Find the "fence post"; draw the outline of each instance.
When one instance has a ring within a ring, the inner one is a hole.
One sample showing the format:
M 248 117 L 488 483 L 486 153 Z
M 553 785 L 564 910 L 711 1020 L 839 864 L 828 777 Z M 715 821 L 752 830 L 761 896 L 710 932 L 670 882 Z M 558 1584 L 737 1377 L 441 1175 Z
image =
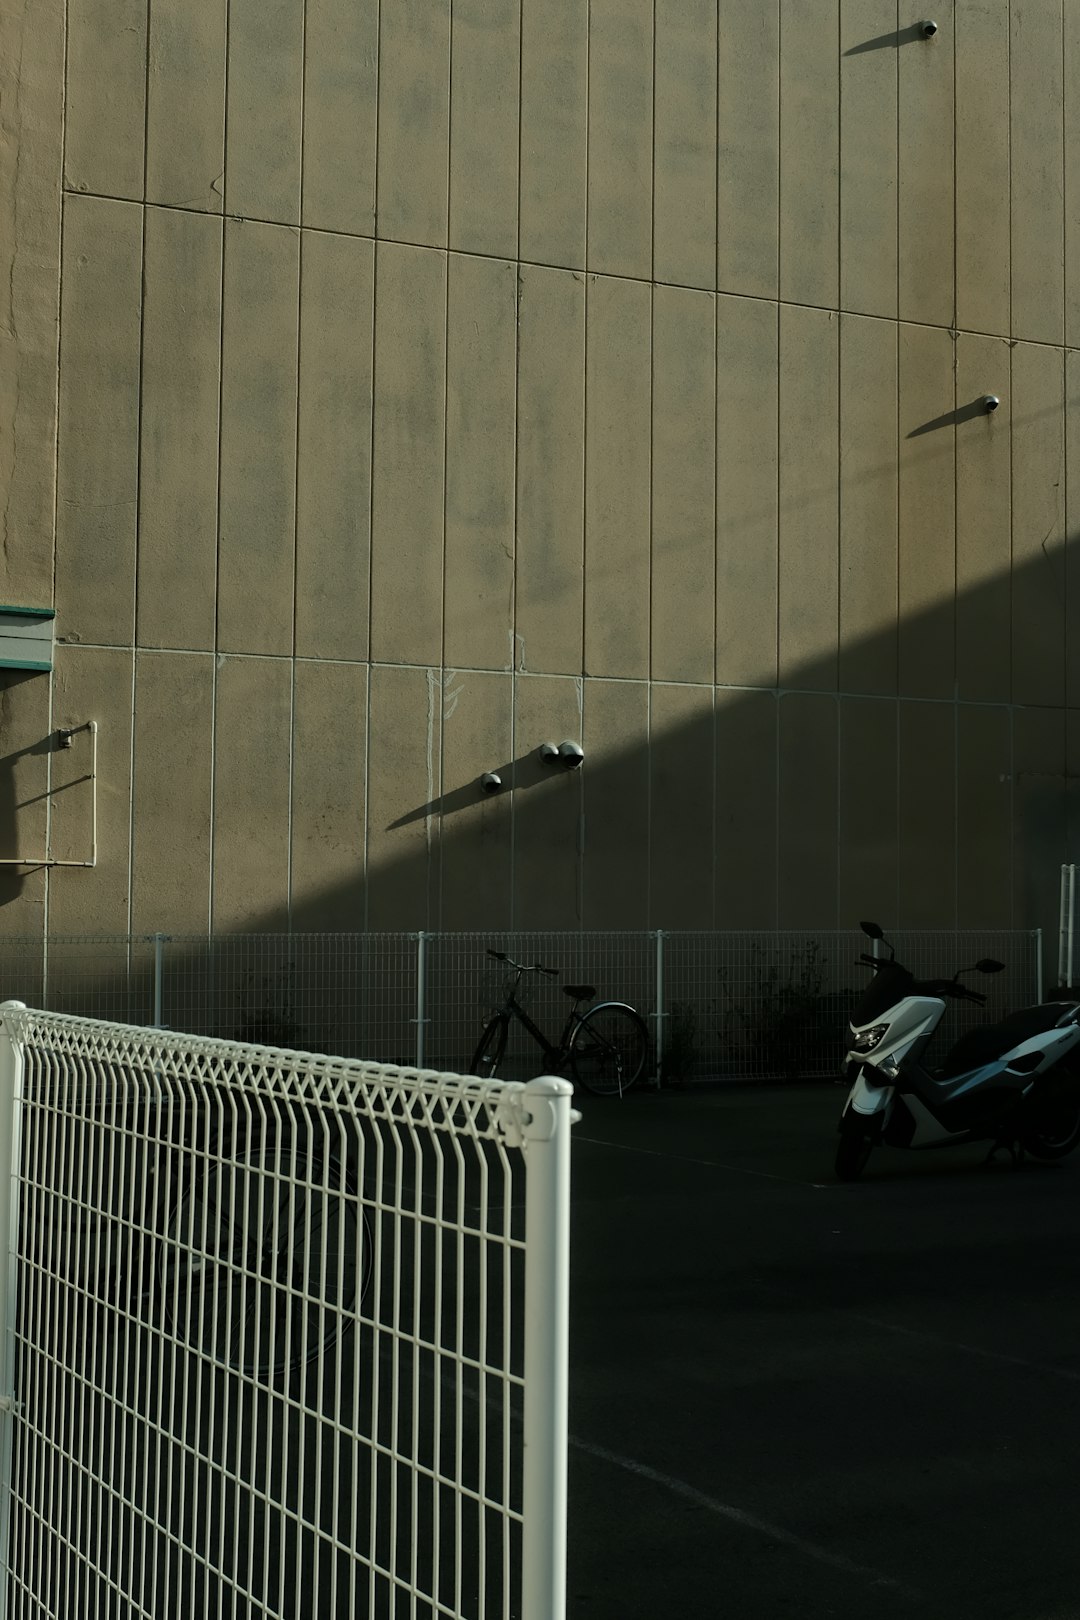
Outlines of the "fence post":
M 566 1620 L 566 1598 L 569 1306 L 570 1128 L 577 1116 L 571 1109 L 572 1084 L 561 1078 L 541 1077 L 526 1083 L 522 1093 L 526 1122 L 523 1127 L 526 1186 L 524 1344 L 522 1620 Z
M 416 1067 L 422 1070 L 425 1066 L 425 1026 L 426 1004 L 426 935 L 424 931 L 420 931 L 417 936 L 417 992 L 416 1015 Z
M 164 1028 L 163 1013 L 163 974 L 164 946 L 169 937 L 160 932 L 153 935 L 154 947 L 154 975 L 152 1028 Z
M 1036 961 L 1036 984 L 1037 994 L 1036 999 L 1039 1004 L 1043 1003 L 1045 989 L 1043 953 L 1043 929 L 1039 927 L 1034 930 Z
M 656 1075 L 655 1082 L 657 1089 L 662 1085 L 665 1011 L 664 1006 L 665 987 L 664 982 L 664 931 L 657 929 L 656 934 L 655 1011 L 654 1017 L 655 1030 Z
M 15 1321 L 18 1276 L 17 1265 L 19 1238 L 19 1165 L 23 1058 L 22 1044 L 12 1036 L 6 1015 L 24 1010 L 25 1003 L 10 1000 L 0 1004 L 0 1268 L 0 1386 L 0 1620 L 5 1620 L 8 1612 L 14 1407 Z
M 1073 973 L 1073 945 L 1075 925 L 1075 888 L 1076 866 L 1063 864 L 1061 868 L 1060 906 L 1059 913 L 1059 953 L 1057 982 L 1059 986 L 1071 986 Z

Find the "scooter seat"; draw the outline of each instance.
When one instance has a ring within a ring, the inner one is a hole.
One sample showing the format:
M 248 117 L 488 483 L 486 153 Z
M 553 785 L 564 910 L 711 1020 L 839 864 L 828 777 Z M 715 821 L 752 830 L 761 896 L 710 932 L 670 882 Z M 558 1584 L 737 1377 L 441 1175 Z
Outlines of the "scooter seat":
M 977 1028 L 964 1034 L 950 1050 L 936 1072 L 942 1078 L 949 1078 L 992 1062 L 1022 1042 L 1050 1029 L 1057 1024 L 1068 1004 L 1054 1002 L 1022 1009 L 1008 1015 L 998 1023 Z

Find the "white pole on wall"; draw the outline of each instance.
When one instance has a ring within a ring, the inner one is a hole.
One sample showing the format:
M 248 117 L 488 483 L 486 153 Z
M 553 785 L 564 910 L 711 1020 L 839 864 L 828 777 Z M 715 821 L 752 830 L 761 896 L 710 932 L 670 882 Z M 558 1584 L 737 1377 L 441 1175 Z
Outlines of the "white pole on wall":
M 23 1044 L 12 1036 L 8 1015 L 25 1010 L 23 1002 L 9 1001 L 0 1004 L 0 1265 L 4 1266 L 0 1276 L 0 1620 L 7 1620 L 10 1567 L 13 1430 L 15 1418 L 15 1321 L 18 1277 L 17 1266 L 19 1240 L 21 1108 L 23 1071 Z

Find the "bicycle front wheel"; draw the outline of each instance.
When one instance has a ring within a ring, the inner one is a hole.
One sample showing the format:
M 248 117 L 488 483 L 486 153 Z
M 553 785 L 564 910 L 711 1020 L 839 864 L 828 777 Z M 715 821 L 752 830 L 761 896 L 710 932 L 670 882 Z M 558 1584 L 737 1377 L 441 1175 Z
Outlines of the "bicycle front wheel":
M 371 1264 L 370 1234 L 352 1177 L 336 1159 L 278 1150 L 272 1143 L 255 1143 L 239 1157 L 210 1165 L 174 1206 L 165 1237 L 162 1276 L 165 1313 L 178 1339 L 212 1360 L 257 1377 L 280 1375 L 300 1368 L 331 1347 L 344 1328 L 355 1321 L 358 1303 L 365 1292 Z
M 486 1027 L 472 1059 L 469 1072 L 473 1075 L 488 1078 L 494 1077 L 499 1063 L 504 1055 L 507 1042 L 507 1020 L 501 1017 L 495 1017 Z
M 631 1008 L 623 1004 L 605 1003 L 591 1008 L 582 1018 L 572 1038 L 570 1049 L 571 1068 L 575 1079 L 587 1090 L 597 1095 L 621 1095 L 637 1083 L 645 1069 L 648 1052 L 648 1035 L 643 1019 Z

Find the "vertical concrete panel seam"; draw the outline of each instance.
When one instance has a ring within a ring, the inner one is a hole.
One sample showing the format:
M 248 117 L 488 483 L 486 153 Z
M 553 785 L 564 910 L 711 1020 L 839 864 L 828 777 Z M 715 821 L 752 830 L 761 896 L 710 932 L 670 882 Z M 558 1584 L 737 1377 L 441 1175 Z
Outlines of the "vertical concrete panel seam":
M 842 70 L 843 54 L 842 0 L 838 0 L 836 11 L 837 108 L 836 145 L 837 172 L 836 177 L 836 231 L 835 235 L 836 269 L 836 302 L 838 313 L 843 303 L 843 262 L 842 253 L 843 231 L 843 102 L 844 74 Z M 838 588 L 838 609 L 837 646 L 839 655 L 839 592 Z M 837 464 L 839 477 L 839 412 L 838 408 L 838 459 Z
M 524 127 L 523 105 L 524 67 L 524 10 L 525 0 L 519 0 L 518 13 L 518 142 L 517 187 L 516 252 L 518 283 L 520 289 L 521 245 L 523 131 Z M 512 859 L 511 864 L 511 926 L 513 921 L 512 915 L 514 890 Z M 515 512 L 515 553 L 516 549 L 516 516 Z M 515 455 L 515 491 L 516 487 L 516 459 Z
M 376 442 L 376 399 L 378 360 L 378 316 L 379 290 L 383 261 L 383 250 L 377 238 L 373 241 L 372 258 L 372 288 L 369 453 L 367 589 L 367 627 L 366 646 L 369 671 L 373 664 L 372 655 L 374 619 L 375 490 L 376 486 L 375 446 Z
M 957 115 L 958 97 L 958 76 L 957 69 L 958 57 L 957 8 L 954 2 L 951 20 L 952 48 L 952 147 L 953 154 L 952 171 L 952 302 L 954 338 L 959 316 L 958 277 L 959 208 L 958 199 L 958 119 Z M 954 400 L 956 364 L 954 349 Z
M 782 320 L 782 306 L 778 296 L 776 307 L 776 466 L 775 470 L 776 490 L 776 529 L 774 539 L 774 617 L 775 655 L 773 660 L 774 676 L 774 685 L 778 688 L 780 680 L 781 612 L 780 547 L 780 532 L 782 521 L 782 456 L 783 448 L 782 425 L 782 407 L 783 395 L 781 370 L 783 337 Z
M 713 569 L 714 573 L 713 610 L 713 650 L 712 681 L 714 692 L 714 732 L 716 724 L 716 693 L 719 671 L 719 641 L 720 615 L 718 598 L 720 573 L 719 556 L 720 464 L 721 460 L 719 438 L 720 417 L 719 408 L 720 373 L 719 344 L 719 294 L 713 297 L 713 444 L 714 466 L 713 489 Z M 719 129 L 719 30 L 718 26 L 717 96 L 718 122 Z M 716 265 L 718 279 L 719 253 L 719 213 L 718 209 Z M 719 196 L 719 169 L 717 168 L 716 191 Z M 714 769 L 714 808 L 717 794 Z M 716 883 L 714 873 L 714 907 Z
M 139 383 L 139 394 L 136 411 L 135 520 L 135 542 L 132 587 L 132 642 L 134 647 L 139 641 L 138 610 L 140 569 L 142 546 L 142 509 L 143 491 L 142 470 L 143 414 L 145 367 L 145 339 L 147 296 L 147 253 L 148 211 L 145 201 L 141 206 L 141 251 L 139 357 L 138 365 Z M 144 141 L 144 195 L 146 184 L 146 162 Z M 146 36 L 149 41 L 149 22 Z
M 715 59 L 713 113 L 711 205 L 713 209 L 713 247 L 711 289 L 715 294 L 719 286 L 718 263 L 719 237 L 719 185 L 720 163 L 719 148 L 720 126 L 720 75 L 719 64 L 720 42 L 720 22 L 719 5 L 715 8 L 714 49 Z M 714 315 L 714 329 L 717 320 Z
M 131 647 L 130 692 L 130 724 L 128 750 L 129 776 L 128 785 L 127 887 L 126 910 L 129 934 L 132 930 L 134 891 L 135 811 L 136 753 L 136 707 L 137 699 L 136 680 L 137 658 L 135 645 Z
M 646 798 L 646 840 L 645 907 L 647 927 L 652 927 L 655 922 L 652 879 L 654 863 L 653 850 L 654 807 L 653 802 L 653 772 L 651 765 L 653 754 L 653 706 L 654 684 L 651 678 L 651 665 L 650 676 L 646 683 L 646 746 L 648 765 L 646 772 L 645 794 Z
M 518 259 L 514 268 L 515 346 L 513 466 L 513 540 L 514 562 L 511 578 L 511 591 L 509 607 L 510 631 L 510 727 L 511 761 L 516 762 L 518 753 L 517 718 L 518 674 L 520 661 L 517 622 L 519 535 L 519 452 L 520 418 L 522 267 L 520 259 L 521 126 L 523 122 L 519 115 L 518 220 Z M 517 871 L 517 832 L 515 784 L 512 779 L 509 812 L 509 923 L 511 928 L 516 927 Z M 519 26 L 519 58 L 523 36 L 523 27 Z
M 63 276 L 66 209 L 66 154 L 70 32 L 65 1 L 62 76 L 60 154 L 60 181 L 58 250 L 56 368 L 55 372 L 56 430 L 53 447 L 51 603 L 56 602 L 60 448 L 59 439 L 59 414 L 63 294 Z M 47 986 L 49 926 L 53 870 L 46 867 L 43 884 L 42 984 Z M 46 805 L 45 824 L 46 848 L 51 850 L 52 810 L 52 757 L 50 753 L 46 766 Z M 48 723 L 52 731 L 55 702 L 55 671 L 49 678 Z
M 223 398 L 224 394 L 224 332 L 226 293 L 226 263 L 228 247 L 228 232 L 226 228 L 228 159 L 223 168 L 221 232 L 218 355 L 219 381 L 217 431 L 217 472 L 215 514 L 215 570 L 214 641 L 211 683 L 209 816 L 208 933 L 213 934 L 215 911 L 217 826 L 217 720 L 220 662 L 221 495 Z M 225 110 L 227 143 L 228 98 L 227 93 L 229 8 L 226 4 L 226 91 Z
M 362 926 L 366 932 L 369 926 L 370 901 L 369 890 L 370 853 L 371 749 L 372 719 L 372 698 L 374 667 L 369 658 L 367 665 L 367 677 L 365 685 L 364 784 L 363 821 L 361 837 L 363 849 L 363 877 L 361 917 Z
M 586 222 L 586 268 L 583 274 L 582 321 L 582 457 L 581 461 L 582 493 L 581 507 L 582 521 L 581 578 L 581 675 L 587 673 L 587 641 L 589 527 L 588 493 L 589 443 L 588 427 L 589 421 L 589 373 L 588 369 L 590 286 L 596 277 L 591 277 L 587 267 L 588 251 L 588 227 Z M 588 206 L 588 184 L 586 184 L 586 206 Z
M 438 715 L 439 724 L 438 796 L 440 803 L 438 815 L 437 870 L 429 889 L 434 901 L 435 915 L 429 920 L 436 929 L 442 927 L 444 865 L 442 857 L 444 830 L 441 803 L 445 790 L 446 725 L 444 695 L 446 689 L 447 563 L 448 474 L 449 458 L 449 388 L 450 355 L 449 342 L 451 270 L 456 255 L 448 248 L 446 254 L 446 273 L 444 279 L 444 368 L 443 415 L 443 487 L 442 520 L 443 540 L 440 654 Z M 449 196 L 448 192 L 447 241 L 450 242 Z M 453 121 L 450 115 L 448 127 L 448 142 L 452 137 Z M 452 51 L 453 6 L 451 2 L 451 55 Z
M 783 5 L 778 0 L 777 19 L 777 127 L 776 254 L 776 290 L 778 315 L 782 293 L 782 283 L 783 193 L 783 96 L 782 91 L 784 50 Z M 779 465 L 779 439 L 777 460 Z
M 1009 9 L 1008 46 L 1007 56 L 1008 64 L 1008 105 L 1007 110 L 1008 128 L 1009 220 L 1009 338 L 1015 338 L 1015 321 L 1013 295 L 1013 187 L 1014 183 L 1013 168 L 1013 117 L 1012 113 L 1013 91 L 1012 48 L 1012 4 L 1010 0 Z
M 1061 474 L 1061 500 L 1063 547 L 1063 576 L 1062 587 L 1064 610 L 1063 689 L 1063 706 L 1066 716 L 1066 774 L 1068 770 L 1068 741 L 1069 737 L 1068 716 L 1071 705 L 1074 635 L 1070 633 L 1070 591 L 1069 586 L 1071 574 L 1069 549 L 1070 543 L 1069 525 L 1070 505 L 1069 493 L 1070 447 L 1069 352 L 1067 347 L 1062 351 Z
M 838 694 L 841 682 L 840 673 L 843 646 L 841 613 L 843 594 L 843 506 L 841 486 L 842 470 L 843 365 L 843 349 L 844 318 L 838 311 L 836 318 L 836 414 L 835 432 L 836 452 L 836 518 L 835 603 L 836 685 Z M 842 206 L 838 206 L 838 217 L 842 212 Z M 842 177 L 842 163 L 838 169 Z M 841 870 L 838 863 L 837 874 Z
M 289 724 L 286 863 L 286 911 L 287 927 L 291 932 L 293 916 L 293 850 L 296 752 L 296 688 L 297 630 L 299 587 L 299 555 L 297 542 L 299 521 L 302 349 L 303 339 L 304 232 L 303 221 L 305 128 L 307 69 L 307 0 L 304 0 L 301 25 L 300 126 L 300 190 L 298 207 L 296 311 L 295 366 L 296 378 L 294 424 L 292 619 Z
M 381 95 L 382 85 L 381 72 L 382 18 L 382 0 L 375 0 L 376 8 L 375 87 L 374 129 L 372 161 L 373 165 L 372 178 L 372 237 L 375 242 L 379 237 L 379 139 L 381 124 Z
M 148 176 L 150 82 L 150 70 L 152 19 L 154 0 L 146 0 L 145 43 L 144 84 L 142 177 L 142 199 L 145 219 L 145 206 L 148 195 Z M 144 230 L 144 253 L 145 251 L 145 228 Z
M 901 307 L 902 222 L 901 217 L 901 86 L 900 49 L 894 51 L 895 77 L 895 153 L 894 194 L 895 198 L 896 270 L 895 308 L 897 331 Z M 898 34 L 900 27 L 900 0 L 896 2 L 896 26 Z M 899 370 L 897 376 L 897 418 L 899 423 Z M 899 654 L 897 664 L 897 683 L 899 692 Z M 898 557 L 899 561 L 899 507 L 898 503 Z M 899 576 L 897 601 L 899 613 Z
M 136 648 L 138 641 L 138 594 L 142 537 L 142 457 L 147 289 L 147 250 L 148 210 L 146 206 L 149 114 L 150 8 L 148 4 L 146 38 L 147 45 L 146 86 L 144 102 L 143 201 L 141 205 L 141 236 L 138 398 L 136 411 L 135 504 L 136 515 L 134 561 L 131 591 L 131 688 L 129 754 L 127 869 L 127 917 L 130 931 L 133 915 L 135 826 L 136 666 Z
M 657 12 L 659 0 L 654 0 L 653 13 L 650 95 L 651 113 L 650 239 L 650 281 L 655 290 L 656 274 L 656 206 L 657 184 L 657 149 L 656 140 L 657 118 L 657 82 L 656 61 L 657 39 Z M 651 652 L 650 648 L 650 674 L 651 670 Z
M 959 426 L 956 420 L 958 401 L 959 340 L 955 327 L 956 313 L 955 188 L 955 99 L 954 95 L 954 328 L 951 334 L 952 356 L 953 421 L 951 430 L 953 442 L 953 590 L 952 613 L 952 688 L 954 701 L 959 697 L 960 682 L 959 629 L 959 571 L 960 551 L 959 528 L 960 507 L 959 498 L 959 467 L 961 448 Z M 956 871 L 959 883 L 959 851 L 957 850 Z M 959 781 L 957 781 L 955 803 L 959 804 Z M 955 80 L 955 51 L 954 47 L 954 84 Z
M 587 287 L 589 265 L 590 223 L 590 168 L 591 128 L 591 60 L 592 24 L 592 0 L 586 0 L 585 84 L 584 133 L 584 240 L 582 260 L 583 273 Z M 584 632 L 582 643 L 584 649 Z
M 834 695 L 834 739 L 833 784 L 835 857 L 835 873 L 832 927 L 840 927 L 839 908 L 840 883 L 842 870 L 842 794 L 841 749 L 842 737 L 841 714 L 841 700 L 838 691 Z
M 1069 281 L 1067 255 L 1068 229 L 1068 123 L 1066 112 L 1068 97 L 1067 72 L 1067 37 L 1065 17 L 1065 4 L 1061 5 L 1061 62 L 1062 70 L 1061 139 L 1062 173 L 1061 258 L 1062 270 L 1062 343 L 1067 346 L 1069 331 L 1068 311 L 1069 307 Z M 1068 685 L 1066 672 L 1066 704 L 1068 696 Z
M 649 388 L 649 642 L 648 665 L 650 683 L 655 676 L 654 657 L 655 548 L 655 378 L 656 286 L 654 282 L 650 287 Z
M 1016 702 L 1015 625 L 1015 488 L 1016 484 L 1015 451 L 1015 386 L 1014 347 L 1010 342 L 1008 359 L 1009 369 L 1009 523 L 1010 553 L 1009 586 L 1010 592 L 1009 631 L 1009 697 L 1011 702 Z M 1011 308 L 1011 284 L 1010 280 L 1010 326 L 1012 321 Z M 1011 190 L 1010 186 L 1010 209 L 1011 205 Z
M 712 503 L 712 542 L 711 549 L 712 571 L 711 589 L 712 593 L 712 644 L 710 661 L 714 727 L 716 699 L 715 695 L 719 638 L 719 613 L 718 594 L 719 574 L 718 541 L 719 502 L 718 491 L 718 471 L 719 463 L 718 440 L 719 423 L 718 402 L 719 387 L 717 362 L 719 325 L 719 298 L 713 290 L 709 295 L 712 319 L 711 351 L 712 355 L 711 377 L 712 383 L 711 447 L 713 458 Z M 716 793 L 714 777 L 713 787 L 714 809 L 714 836 Z M 718 178 L 714 172 L 714 197 L 718 190 Z M 712 894 L 715 902 L 715 880 Z
M 447 0 L 447 25 L 445 59 L 446 73 L 445 140 L 443 186 L 443 251 L 449 251 L 451 240 L 449 230 L 451 171 L 452 112 L 453 100 L 452 49 L 453 19 L 453 0 Z

